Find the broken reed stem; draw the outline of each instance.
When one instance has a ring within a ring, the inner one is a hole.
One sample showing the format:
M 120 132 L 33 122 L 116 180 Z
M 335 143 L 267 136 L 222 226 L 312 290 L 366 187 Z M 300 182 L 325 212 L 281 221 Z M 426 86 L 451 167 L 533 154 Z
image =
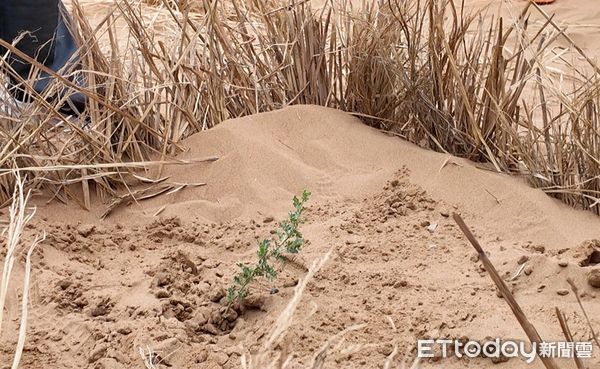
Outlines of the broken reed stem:
M 531 342 L 539 344 L 543 341 L 533 324 L 529 321 L 520 306 L 515 299 L 507 285 L 497 271 L 485 252 L 460 215 L 453 212 L 453 218 L 463 233 L 478 253 L 479 257 L 488 273 L 506 301 Z M 552 358 L 543 356 L 539 357 L 547 369 L 558 369 L 558 367 Z
M 29 297 L 29 289 L 31 277 L 31 273 L 32 255 L 38 244 L 45 239 L 46 235 L 45 234 L 40 238 L 35 238 L 28 250 L 26 257 L 25 272 L 23 284 L 23 290 L 21 300 L 21 313 L 18 339 L 13 360 L 12 369 L 18 369 L 26 340 L 27 332 L 28 311 Z
M 562 330 L 564 335 L 567 342 L 573 342 L 573 338 L 565 316 L 563 312 L 556 306 L 555 311 L 558 319 Z M 573 358 L 578 369 L 586 369 L 586 368 L 581 360 L 578 356 L 576 350 Z
M 552 18 L 548 13 L 537 4 L 533 1 L 530 1 L 531 5 L 543 16 L 550 25 L 558 31 L 560 35 L 561 35 L 568 41 L 570 45 L 574 47 L 577 52 L 584 58 L 595 71 L 596 73 L 600 73 L 600 68 L 577 44 L 570 36 L 565 33 L 565 29 L 561 28 Z
M 325 364 L 327 358 L 329 354 L 330 349 L 334 343 L 339 342 L 344 336 L 350 332 L 358 330 L 365 328 L 368 324 L 357 324 L 348 327 L 332 336 L 324 343 L 314 356 L 312 363 L 309 367 L 311 369 L 322 369 Z
M 4 308 L 10 280 L 15 261 L 18 256 L 19 247 L 23 230 L 26 224 L 32 219 L 34 212 L 27 214 L 27 203 L 30 194 L 24 195 L 24 181 L 17 173 L 15 186 L 13 194 L 13 200 L 9 210 L 9 225 L 7 230 L 3 234 L 6 238 L 6 255 L 4 261 L 4 265 L 0 281 L 0 332 L 2 332 Z
M 24 194 L 24 181 L 17 172 L 15 173 L 15 186 L 12 201 L 9 211 L 9 226 L 2 234 L 6 239 L 6 253 L 0 283 L 0 337 L 2 333 L 3 314 L 10 281 L 15 261 L 20 256 L 22 251 L 21 242 L 22 233 L 27 223 L 33 218 L 36 210 L 28 211 L 27 206 L 30 193 Z M 23 289 L 21 299 L 21 312 L 17 343 L 11 368 L 17 369 L 19 366 L 26 339 L 26 334 L 28 314 L 29 292 L 29 288 L 31 276 L 31 262 L 32 254 L 39 243 L 45 239 L 45 235 L 41 238 L 36 237 L 29 247 L 26 255 L 25 272 L 23 283 Z
M 90 164 L 64 165 L 58 165 L 38 167 L 6 168 L 0 168 L 0 176 L 6 174 L 20 172 L 47 172 L 67 170 L 107 169 L 128 168 L 147 168 L 152 166 L 165 165 L 184 165 L 205 162 L 210 162 L 217 161 L 220 157 L 214 156 L 205 158 L 182 160 L 176 159 L 172 160 L 156 161 L 128 162 L 116 162 L 112 163 Z
M 329 249 L 324 255 L 313 262 L 310 267 L 307 273 L 294 289 L 294 294 L 287 305 L 279 315 L 269 336 L 254 357 L 251 357 L 250 363 L 247 363 L 247 358 L 245 353 L 240 358 L 242 368 L 262 369 L 281 368 L 276 363 L 285 363 L 288 359 L 286 349 L 279 353 L 276 360 L 271 360 L 270 355 L 275 347 L 281 344 L 282 340 L 293 321 L 294 314 L 308 284 L 313 278 L 316 273 L 327 263 L 334 249 Z M 346 333 L 363 327 L 362 325 L 359 326 L 352 326 L 334 336 L 337 337 Z M 311 368 L 316 368 L 314 362 Z M 329 344 L 330 340 L 326 342 Z
M 586 311 L 583 306 L 582 302 L 580 298 L 578 289 L 574 282 L 571 278 L 567 278 L 567 282 L 570 286 L 572 290 L 583 313 L 587 323 L 591 331 L 592 336 L 597 346 L 600 347 L 600 342 L 592 325 L 588 315 Z

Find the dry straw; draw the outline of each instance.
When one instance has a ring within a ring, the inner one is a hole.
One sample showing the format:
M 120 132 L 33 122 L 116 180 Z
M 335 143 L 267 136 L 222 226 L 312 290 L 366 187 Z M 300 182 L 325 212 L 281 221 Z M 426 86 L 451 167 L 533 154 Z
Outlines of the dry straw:
M 305 290 L 316 274 L 326 265 L 335 249 L 330 249 L 322 256 L 313 261 L 306 274 L 295 288 L 293 296 L 277 318 L 270 333 L 255 355 L 243 354 L 241 358 L 241 368 L 246 369 L 284 369 L 292 366 L 292 358 L 294 353 L 290 351 L 290 346 L 286 341 L 286 335 L 294 322 L 294 317 Z M 349 326 L 327 339 L 313 357 L 310 364 L 305 368 L 316 369 L 322 369 L 326 362 L 327 357 L 340 350 L 340 346 L 345 343 L 344 338 L 351 332 L 365 328 L 367 324 L 359 324 Z M 384 364 L 384 368 L 391 367 L 397 353 L 397 346 L 394 355 L 389 357 Z M 420 369 L 420 361 L 417 357 L 412 362 L 409 369 Z M 405 363 L 402 363 L 401 369 L 407 368 Z
M 149 4 L 122 0 L 105 17 L 91 26 L 77 1 L 73 2 L 73 28 L 83 46 L 79 52 L 83 71 L 66 70 L 46 92 L 36 95 L 25 80 L 22 85 L 33 94 L 34 104 L 18 104 L 7 97 L 0 119 L 0 166 L 10 169 L 21 167 L 47 168 L 28 172 L 30 188 L 46 188 L 60 201 L 74 200 L 88 208 L 93 190 L 105 201 L 118 195 L 123 186 L 142 174 L 138 166 L 105 166 L 110 163 L 165 161 L 179 151 L 181 139 L 231 118 L 277 109 L 292 104 L 318 104 L 358 114 L 368 124 L 403 137 L 422 146 L 490 164 L 494 170 L 527 176 L 533 185 L 574 206 L 600 211 L 599 81 L 580 71 L 572 89 L 557 88 L 547 58 L 565 58 L 549 54 L 557 39 L 568 37 L 550 16 L 534 29 L 529 21 L 529 12 L 542 10 L 528 5 L 516 19 L 482 22 L 479 14 L 468 15 L 455 1 L 415 0 L 366 1 L 356 9 L 347 1 L 331 2 L 322 9 L 311 9 L 310 2 L 265 0 L 191 1 L 153 0 Z M 59 101 L 50 97 L 68 95 L 69 91 L 83 93 L 89 98 L 87 110 L 80 118 L 65 117 L 58 112 Z M 8 172 L 0 172 L 0 204 L 9 200 L 14 184 Z M 85 89 L 71 82 L 73 74 L 80 74 L 88 83 Z M 34 62 L 33 74 L 48 70 Z M 19 79 L 4 62 L 0 69 Z
M 21 307 L 20 324 L 17 341 L 15 348 L 15 352 L 11 368 L 18 369 L 25 342 L 26 337 L 29 297 L 29 287 L 31 276 L 31 262 L 32 254 L 36 247 L 45 237 L 40 238 L 36 237 L 30 244 L 28 248 L 23 246 L 22 240 L 22 234 L 26 225 L 34 216 L 35 210 L 31 211 L 27 208 L 27 204 L 30 193 L 24 194 L 23 182 L 17 173 L 15 183 L 15 187 L 11 205 L 9 209 L 9 227 L 3 230 L 2 235 L 5 240 L 5 254 L 0 284 L 0 336 L 2 336 L 5 305 L 15 262 L 26 250 L 25 265 L 25 271 L 23 281 L 23 287 L 21 299 Z

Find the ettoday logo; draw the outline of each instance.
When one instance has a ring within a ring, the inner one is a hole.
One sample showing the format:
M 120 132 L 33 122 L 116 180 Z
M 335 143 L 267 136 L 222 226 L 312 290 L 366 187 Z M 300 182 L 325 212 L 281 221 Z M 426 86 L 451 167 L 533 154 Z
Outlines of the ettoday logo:
M 465 357 L 472 358 L 478 357 L 495 358 L 505 357 L 508 358 L 522 358 L 528 363 L 532 363 L 536 357 L 571 358 L 575 357 L 582 358 L 592 358 L 592 342 L 553 342 L 527 343 L 522 341 L 504 340 L 497 338 L 482 342 L 474 341 L 454 340 L 450 339 L 422 340 L 417 340 L 417 356 L 420 358 L 432 358 L 436 349 L 441 353 L 442 358 L 447 358 L 453 356 L 459 358 Z

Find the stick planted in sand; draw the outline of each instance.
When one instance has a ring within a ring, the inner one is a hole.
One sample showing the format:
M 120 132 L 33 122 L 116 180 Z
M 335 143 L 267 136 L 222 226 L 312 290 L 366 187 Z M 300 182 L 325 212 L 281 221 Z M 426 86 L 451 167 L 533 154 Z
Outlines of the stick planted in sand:
M 563 312 L 562 312 L 557 306 L 555 310 L 562 330 L 566 340 L 569 342 L 573 342 L 573 338 L 565 316 Z M 577 355 L 577 351 L 573 357 L 575 362 L 577 369 L 586 369 L 586 368 L 581 359 Z
M 469 241 L 478 253 L 479 257 L 487 271 L 509 305 L 513 313 L 519 322 L 525 332 L 532 343 L 539 343 L 543 341 L 533 324 L 529 321 L 507 286 L 489 259 L 479 243 L 459 214 L 453 212 L 453 218 Z M 547 369 L 558 369 L 558 367 L 552 358 L 540 356 L 542 362 Z
M 570 286 L 572 291 L 576 298 L 579 306 L 583 313 L 587 323 L 591 331 L 592 336 L 596 344 L 600 347 L 600 342 L 593 327 L 579 295 L 579 291 L 573 280 L 571 278 L 567 278 L 567 282 Z

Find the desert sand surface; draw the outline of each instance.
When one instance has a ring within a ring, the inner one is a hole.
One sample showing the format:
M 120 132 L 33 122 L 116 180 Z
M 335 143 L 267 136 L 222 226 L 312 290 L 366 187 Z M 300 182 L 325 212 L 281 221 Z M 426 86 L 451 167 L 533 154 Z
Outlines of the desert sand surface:
M 160 174 L 177 183 L 206 183 L 115 210 L 107 219 L 98 220 L 106 205 L 97 200 L 92 211 L 84 211 L 76 204 L 47 203 L 47 198 L 36 197 L 37 214 L 25 233 L 26 241 L 45 231 L 48 237 L 35 251 L 27 335 L 21 368 L 145 368 L 139 349 L 157 354 L 156 368 L 239 368 L 263 347 L 279 318 L 314 262 L 327 257 L 321 269 L 308 281 L 286 334 L 274 349 L 289 353 L 288 368 L 310 368 L 323 347 L 330 342 L 322 368 L 384 368 L 395 368 L 414 359 L 416 341 L 422 338 L 527 339 L 505 300 L 500 296 L 484 267 L 450 215 L 457 212 L 465 219 L 533 324 L 547 342 L 565 340 L 554 311 L 557 306 L 566 314 L 575 341 L 591 341 L 591 332 L 567 280 L 571 277 L 579 289 L 579 296 L 595 328 L 600 326 L 600 292 L 587 284 L 587 275 L 595 264 L 585 265 L 593 251 L 600 248 L 600 219 L 589 212 L 575 210 L 533 188 L 520 178 L 494 173 L 471 162 L 445 154 L 428 151 L 367 126 L 347 113 L 315 106 L 295 106 L 224 122 L 183 141 L 185 151 L 176 158 L 189 161 L 215 156 L 217 161 L 164 167 Z M 255 260 L 257 241 L 268 237 L 291 208 L 291 198 L 305 189 L 312 191 L 301 230 L 308 241 L 300 255 L 272 281 L 262 280 L 252 286 L 253 306 L 223 322 L 217 318 L 223 296 L 239 264 Z M 545 8 L 578 44 L 594 59 L 598 54 L 600 10 L 592 1 L 560 0 Z M 9 368 L 18 331 L 19 299 L 23 277 L 20 264 L 8 295 L 4 334 L 0 340 L 0 368 Z M 422 360 L 420 368 L 544 368 L 539 359 L 531 365 L 516 357 L 496 364 L 489 359 L 439 358 Z M 516 14 L 524 2 L 472 1 L 466 3 L 472 8 L 490 6 L 490 14 Z M 598 347 L 587 364 L 589 368 L 600 367 Z M 558 359 L 559 368 L 576 368 L 572 360 Z M 336 338 L 347 327 L 353 330 Z
M 98 221 L 98 212 L 83 213 L 75 205 L 39 204 L 36 220 L 27 231 L 28 236 L 46 230 L 48 236 L 36 253 L 28 334 L 22 368 L 143 368 L 138 350 L 149 348 L 160 355 L 162 367 L 240 368 L 242 355 L 249 357 L 263 344 L 280 312 L 287 304 L 312 262 L 331 252 L 328 260 L 309 282 L 281 346 L 291 351 L 290 368 L 307 367 L 328 339 L 348 327 L 363 324 L 331 349 L 324 368 L 382 368 L 395 346 L 399 350 L 393 365 L 413 356 L 418 337 L 465 337 L 482 340 L 488 337 L 526 339 L 521 328 L 449 214 L 458 211 L 474 231 L 502 276 L 506 276 L 518 302 L 546 340 L 560 340 L 563 336 L 553 311 L 557 306 L 565 311 L 575 338 L 588 341 L 590 333 L 572 292 L 560 295 L 569 289 L 566 278 L 574 278 L 593 324 L 598 324 L 597 292 L 585 282 L 589 268 L 578 265 L 587 257 L 598 235 L 600 220 L 590 213 L 574 210 L 517 179 L 481 169 L 464 160 L 425 150 L 366 126 L 346 113 L 314 106 L 299 106 L 225 122 L 215 128 L 188 138 L 182 160 L 218 155 L 217 162 L 167 167 L 163 173 L 178 182 L 206 182 L 204 187 L 191 188 L 115 211 L 106 221 Z M 313 192 L 301 230 L 309 241 L 295 263 L 283 269 L 275 282 L 261 281 L 251 288 L 259 299 L 254 308 L 219 326 L 212 319 L 238 262 L 251 262 L 255 256 L 257 239 L 265 238 L 290 208 L 290 198 L 305 188 Z M 543 368 L 539 360 L 529 365 L 517 358 L 498 364 L 482 358 L 469 360 L 450 358 L 423 361 L 422 368 Z M 8 317 L 18 316 L 17 296 L 10 295 Z M 10 357 L 11 337 L 4 337 L 0 355 Z M 562 360 L 561 368 L 574 367 L 570 361 Z M 596 354 L 589 367 L 600 363 Z

